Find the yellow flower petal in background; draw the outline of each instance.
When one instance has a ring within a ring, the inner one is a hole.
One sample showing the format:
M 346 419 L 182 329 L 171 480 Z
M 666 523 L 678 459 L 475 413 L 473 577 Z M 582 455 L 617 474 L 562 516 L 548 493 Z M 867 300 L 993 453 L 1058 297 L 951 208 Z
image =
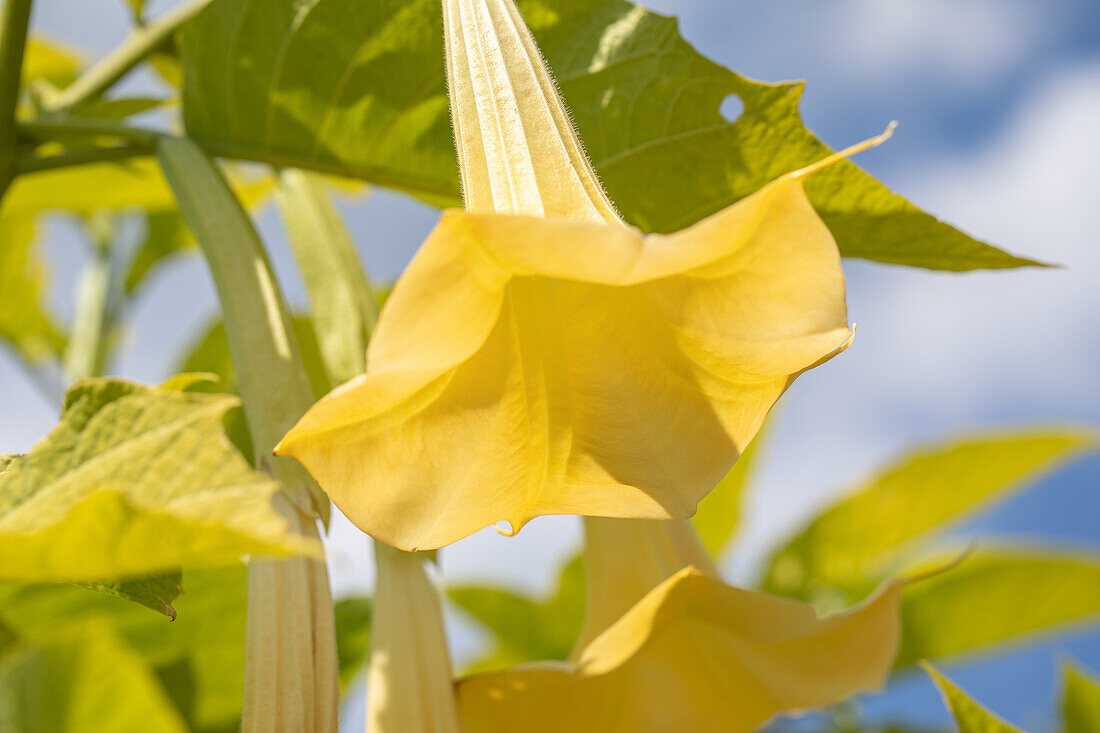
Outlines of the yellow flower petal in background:
M 400 280 L 382 314 L 368 352 L 367 375 L 342 386 L 318 403 L 283 440 L 277 451 L 299 458 L 352 521 L 376 538 L 404 549 L 436 549 L 503 519 L 516 531 L 536 515 L 569 514 L 662 519 L 690 517 L 698 501 L 724 476 L 793 376 L 828 356 L 848 338 L 842 273 L 835 242 L 804 196 L 800 175 L 791 175 L 679 234 L 645 236 L 623 225 L 488 214 L 446 213 Z
M 693 567 L 698 573 L 715 578 L 721 577 L 712 559 L 689 520 L 664 521 L 619 519 L 590 519 L 585 522 L 584 562 L 586 587 L 584 622 L 571 656 L 574 661 L 593 640 L 625 614 L 645 595 L 672 576 L 688 567 Z
M 847 613 L 819 618 L 807 604 L 731 587 L 688 568 L 677 573 L 649 593 L 625 615 L 582 650 L 574 664 L 548 663 L 523 666 L 504 672 L 460 680 L 456 693 L 462 729 L 475 733 L 513 730 L 599 732 L 659 730 L 737 733 L 751 731 L 777 713 L 823 706 L 861 691 L 880 688 L 889 674 L 898 644 L 900 584 L 890 584 L 863 605 Z

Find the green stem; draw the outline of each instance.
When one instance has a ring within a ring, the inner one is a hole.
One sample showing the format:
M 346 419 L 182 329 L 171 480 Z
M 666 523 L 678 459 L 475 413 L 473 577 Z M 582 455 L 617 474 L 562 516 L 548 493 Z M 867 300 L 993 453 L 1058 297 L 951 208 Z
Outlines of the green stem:
M 64 360 L 67 375 L 72 381 L 102 375 L 106 369 L 111 335 L 116 321 L 119 289 L 117 259 L 114 255 L 112 244 L 114 225 L 109 219 L 93 219 L 89 227 L 92 240 L 92 259 L 81 274 L 76 291 L 76 314 L 71 337 L 66 349 Z
M 265 163 L 278 168 L 300 168 L 322 173 L 358 179 L 384 187 L 403 190 L 440 205 L 450 205 L 458 202 L 456 192 L 446 187 L 434 186 L 389 175 L 379 171 L 372 171 L 298 154 L 198 137 L 188 138 L 210 156 Z M 139 148 L 147 147 L 151 150 L 157 139 L 175 136 L 165 132 L 121 124 L 117 122 L 59 114 L 52 114 L 19 124 L 20 133 L 39 142 L 66 141 L 74 137 L 107 138 L 126 141 Z
M 179 28 L 203 9 L 211 0 L 194 0 L 172 9 L 156 20 L 143 26 L 135 28 L 127 39 L 63 90 L 42 100 L 44 111 L 50 112 L 69 110 L 107 90 L 150 54 L 164 45 Z
M 15 116 L 18 103 L 24 54 L 32 4 L 32 0 L 6 0 L 4 7 L 0 32 L 0 195 L 6 189 L 12 178 L 16 132 Z
M 118 161 L 151 154 L 151 150 L 146 147 L 130 145 L 122 145 L 110 147 L 78 149 L 50 156 L 18 155 L 15 161 L 15 171 L 17 175 L 58 169 L 103 162 Z

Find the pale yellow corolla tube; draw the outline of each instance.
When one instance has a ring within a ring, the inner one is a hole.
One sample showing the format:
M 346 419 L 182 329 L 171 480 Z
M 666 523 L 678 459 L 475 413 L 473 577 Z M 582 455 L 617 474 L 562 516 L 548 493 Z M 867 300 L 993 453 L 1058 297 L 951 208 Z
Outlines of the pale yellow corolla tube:
M 900 583 L 888 585 L 859 607 L 842 614 L 819 618 L 808 604 L 734 588 L 688 567 L 667 579 L 582 650 L 573 663 L 534 663 L 500 673 L 467 678 L 459 682 L 456 693 L 461 728 L 469 733 L 564 731 L 588 732 L 678 731 L 748 733 L 778 713 L 814 708 L 837 701 L 857 691 L 879 689 L 888 675 L 898 646 Z
M 562 514 L 655 519 L 688 518 L 704 494 L 717 484 L 758 429 L 767 411 L 796 375 L 833 355 L 850 338 L 837 244 L 803 193 L 802 180 L 840 155 L 788 175 L 678 234 L 646 236 L 618 220 L 593 174 L 530 36 L 509 0 L 448 0 L 444 3 L 453 107 L 468 212 L 447 211 L 398 282 L 370 342 L 366 374 L 334 390 L 311 409 L 276 448 L 299 459 L 354 524 L 381 541 L 406 550 L 439 548 L 497 522 L 508 522 L 513 533 L 539 514 Z

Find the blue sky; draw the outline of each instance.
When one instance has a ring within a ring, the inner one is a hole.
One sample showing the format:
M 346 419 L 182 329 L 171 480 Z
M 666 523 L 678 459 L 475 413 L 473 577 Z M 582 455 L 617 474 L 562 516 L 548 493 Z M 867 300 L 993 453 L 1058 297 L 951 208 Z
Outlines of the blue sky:
M 647 0 L 649 8 L 680 16 L 683 35 L 705 54 L 747 75 L 767 80 L 808 79 L 803 109 L 806 123 L 834 147 L 862 140 L 896 118 L 901 125 L 891 142 L 860 157 L 858 163 L 919 205 L 987 241 L 1027 256 L 1062 263 L 1065 269 L 950 275 L 848 261 L 849 308 L 860 334 L 849 352 L 804 378 L 786 397 L 751 500 L 742 539 L 725 562 L 731 579 L 748 580 L 763 554 L 838 493 L 907 448 L 964 432 L 1024 424 L 1100 425 L 1100 390 L 1095 385 L 1100 356 L 1100 135 L 1100 2 L 1026 0 L 775 0 L 763 4 L 721 0 Z M 160 380 L 172 366 L 183 343 L 216 311 L 203 263 L 193 258 L 162 272 L 136 305 L 115 372 L 146 381 Z M 997 711 L 1032 731 L 1049 727 L 1057 659 L 1065 652 L 1100 670 L 1100 632 L 1080 631 L 987 660 L 948 667 L 948 672 Z M 969 534 L 1038 538 L 1100 548 L 1100 458 L 1093 457 L 1057 474 L 968 528 Z M 445 551 L 444 581 L 495 580 L 534 590 L 547 589 L 557 565 L 580 540 L 575 519 L 536 520 L 512 540 L 486 531 Z M 344 208 L 365 260 L 380 278 L 396 274 L 435 221 L 434 210 L 382 191 Z M 34 19 L 39 29 L 97 55 L 123 36 L 127 17 L 122 0 L 41 0 Z M 0 451 L 26 451 L 56 420 L 56 408 L 40 398 L 5 356 L 0 354 Z M 366 541 L 348 524 L 337 524 L 333 540 L 333 581 L 338 594 L 369 589 L 373 575 Z M 946 718 L 928 683 L 915 675 L 868 704 L 875 716 L 913 715 L 930 724 Z M 80 246 L 69 227 L 56 224 L 48 234 L 61 310 L 79 261 Z M 265 211 L 260 221 L 292 300 L 304 302 L 274 211 Z M 471 654 L 480 638 L 466 623 L 453 618 L 457 657 Z M 138 75 L 129 88 L 148 89 L 151 81 Z M 172 3 L 153 2 L 153 12 Z

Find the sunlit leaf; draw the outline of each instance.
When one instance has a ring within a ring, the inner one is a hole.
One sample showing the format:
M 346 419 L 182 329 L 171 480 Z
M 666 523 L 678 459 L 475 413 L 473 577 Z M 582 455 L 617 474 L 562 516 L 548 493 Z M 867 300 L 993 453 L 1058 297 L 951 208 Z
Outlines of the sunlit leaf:
M 40 78 L 44 79 L 56 86 L 66 85 L 74 79 L 81 64 L 80 55 L 75 50 L 65 47 L 56 41 L 32 34 L 27 41 L 23 69 L 23 78 L 25 82 Z
M 17 351 L 23 358 L 32 363 L 59 356 L 66 341 L 45 306 L 47 275 L 44 263 L 39 260 L 35 239 L 35 224 L 29 220 L 0 215 L 0 338 Z
M 960 688 L 928 664 L 925 669 L 937 685 L 946 704 L 954 716 L 959 728 L 959 733 L 1023 733 L 1016 728 L 1007 724 L 973 700 Z
M 1063 680 L 1062 705 L 1064 733 L 1094 733 L 1100 730 L 1100 679 L 1093 673 L 1067 661 L 1063 666 Z
M 955 567 L 906 587 L 902 595 L 902 645 L 897 661 L 899 667 L 925 659 L 938 659 L 978 653 L 1009 643 L 1021 643 L 1037 636 L 1065 630 L 1069 625 L 1100 621 L 1100 556 L 1064 551 L 1030 550 L 1019 548 L 987 549 L 983 547 Z M 942 567 L 944 557 L 928 565 Z
M 584 572 L 581 557 L 577 555 L 563 566 L 555 593 L 547 599 L 532 599 L 502 588 L 472 585 L 451 587 L 446 591 L 449 599 L 464 612 L 494 634 L 496 645 L 487 654 L 471 663 L 465 670 L 466 674 L 501 670 L 520 663 L 538 660 L 566 660 L 577 640 L 582 624 L 585 600 Z
M 341 0 L 276 0 L 260 4 L 217 0 L 186 28 L 181 41 L 185 72 L 184 112 L 188 133 L 226 153 L 364 178 L 446 206 L 459 204 L 459 186 L 444 81 L 441 17 L 438 0 L 387 0 L 364 5 Z M 751 81 L 702 57 L 680 37 L 674 21 L 622 0 L 528 0 L 518 3 L 555 74 L 590 155 L 611 196 L 628 221 L 647 231 L 675 231 L 725 207 L 783 174 L 825 156 L 827 149 L 805 128 L 798 113 L 801 83 L 770 85 Z M 806 189 L 846 255 L 917 266 L 956 270 L 1018 266 L 1035 263 L 1008 255 L 935 220 L 846 162 L 811 182 Z M 746 111 L 733 123 L 721 116 L 720 105 L 730 94 L 740 96 Z
M 162 210 L 174 208 L 174 200 L 155 161 L 147 158 L 137 158 L 124 162 L 98 163 L 33 173 L 19 176 L 3 199 L 3 211 L 9 215 L 32 216 L 47 211 L 64 211 L 82 215 L 89 215 L 99 210 L 148 209 Z
M 178 613 L 171 604 L 182 592 L 181 575 L 178 571 L 149 576 L 129 578 L 98 583 L 83 583 L 79 584 L 89 589 L 102 592 L 139 603 L 167 616 L 174 620 Z
M 89 620 L 70 624 L 64 628 L 32 638 L 25 638 L 7 648 L 0 658 L 0 730 L 28 733 L 77 733 L 157 731 L 161 733 L 184 733 L 186 726 L 147 663 L 102 621 Z
M 912 453 L 870 478 L 819 516 L 772 558 L 764 586 L 776 592 L 809 599 L 821 589 L 852 587 L 857 596 L 905 563 L 921 540 L 987 507 L 1096 445 L 1096 434 L 1083 430 L 1030 430 L 962 438 Z
M 69 585 L 37 585 L 0 583 L 0 620 L 22 637 L 72 623 L 76 619 L 94 619 L 106 623 L 152 666 L 158 678 L 186 720 L 189 730 L 199 733 L 233 733 L 239 726 L 243 680 L 246 601 L 245 566 L 239 564 L 219 569 L 187 571 L 183 577 L 187 591 L 174 603 L 179 615 L 174 622 L 129 602 Z
M 710 493 L 700 501 L 696 514 L 692 520 L 697 531 L 708 551 L 716 558 L 720 556 L 735 534 L 740 518 L 744 493 L 755 469 L 756 457 L 766 439 L 765 435 L 760 431 L 742 453 L 732 469 Z
M 28 454 L 20 457 L 0 474 L 0 554 L 4 556 L 0 577 L 6 580 L 100 582 L 104 580 L 235 561 L 245 553 L 276 554 L 304 551 L 313 547 L 288 531 L 287 522 L 269 503 L 279 485 L 266 475 L 254 471 L 225 438 L 223 416 L 240 403 L 234 397 L 168 391 L 110 379 L 82 381 L 68 392 L 60 425 Z
M 371 603 L 369 598 L 348 598 L 335 602 L 334 607 L 335 627 L 341 691 L 345 690 L 354 677 L 366 666 L 370 649 Z

